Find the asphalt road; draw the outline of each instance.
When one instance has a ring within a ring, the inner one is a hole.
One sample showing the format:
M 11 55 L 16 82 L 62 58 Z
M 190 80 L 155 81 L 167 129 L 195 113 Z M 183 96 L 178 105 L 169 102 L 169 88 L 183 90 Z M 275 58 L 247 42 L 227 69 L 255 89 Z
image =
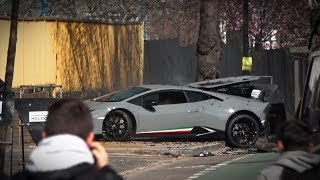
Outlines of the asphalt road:
M 118 172 L 123 175 L 129 174 L 133 171 L 137 171 L 146 167 L 148 167 L 154 164 L 160 164 L 164 162 L 168 162 L 177 159 L 171 156 L 159 155 L 150 155 L 128 154 L 123 154 L 109 153 L 109 155 L 110 165 Z M 13 166 L 12 171 L 14 175 L 15 173 L 23 170 L 22 161 L 20 153 L 22 153 L 19 151 L 14 151 L 13 154 Z M 10 174 L 10 161 L 8 155 L 5 160 L 5 172 L 6 174 Z M 27 158 L 31 152 L 31 150 L 26 150 L 25 153 L 26 160 L 28 159 Z
M 126 179 L 133 180 L 143 179 L 162 180 L 171 180 L 187 179 L 202 171 L 214 165 L 237 158 L 244 155 L 218 155 L 220 156 L 198 157 L 192 157 L 177 159 L 173 161 L 153 166 L 146 169 L 135 172 L 130 173 L 129 175 L 125 176 Z
M 109 143 L 103 143 L 109 153 L 110 164 L 120 174 L 127 179 L 162 179 L 160 180 L 169 179 L 195 179 L 199 178 L 208 179 L 212 179 L 211 176 L 218 176 L 214 179 L 219 179 L 227 173 L 217 174 L 210 174 L 213 172 L 221 172 L 212 170 L 217 169 L 217 165 L 222 168 L 230 167 L 223 164 L 232 164 L 231 160 L 244 157 L 252 153 L 256 153 L 256 149 L 233 149 L 223 146 L 223 142 L 221 146 L 216 146 L 214 142 L 189 142 L 191 141 L 183 142 L 156 142 L 152 141 L 148 142 L 140 142 L 135 141 L 131 142 L 123 142 L 119 143 L 115 142 Z M 199 146 L 199 150 L 205 150 L 201 147 L 209 146 L 208 145 L 212 146 L 216 150 L 208 152 L 213 152 L 214 156 L 204 157 L 174 156 L 175 153 L 165 153 L 168 149 L 172 152 L 185 149 L 191 149 Z M 13 173 L 17 172 L 22 170 L 21 161 L 21 149 L 15 147 L 13 155 Z M 26 159 L 35 147 L 34 145 L 26 145 L 25 154 Z M 9 174 L 9 156 L 6 156 L 6 173 Z M 236 172 L 239 167 L 235 166 L 225 172 Z M 149 153 L 156 150 L 162 150 L 161 153 Z M 267 164 L 269 161 L 261 161 L 262 165 Z M 257 163 L 249 162 L 242 164 L 253 164 L 257 165 Z M 149 151 L 140 151 L 140 149 L 144 149 Z M 139 149 L 139 151 L 131 151 L 135 149 Z M 251 172 L 248 168 L 246 172 Z
M 197 173 L 190 177 L 190 179 L 209 180 L 215 179 L 222 180 L 235 180 L 242 179 L 251 180 L 255 180 L 259 172 L 264 168 L 268 166 L 277 159 L 278 159 L 279 154 L 277 153 L 262 153 L 260 154 L 251 154 L 247 155 L 216 165 L 210 167 L 198 173 Z
M 127 154 L 115 154 L 113 153 L 109 154 L 110 158 L 110 163 L 112 167 L 126 179 L 133 180 L 143 179 L 162 180 L 196 179 L 205 180 L 214 179 L 221 180 L 244 179 L 248 180 L 255 179 L 258 172 L 265 167 L 272 163 L 278 157 L 278 153 L 243 154 L 243 153 L 238 154 L 231 150 L 231 153 L 223 154 L 218 153 L 214 156 L 202 157 L 180 157 L 176 158 L 171 156 L 161 155 L 149 155 Z M 13 167 L 17 170 L 16 166 Z
M 256 179 L 258 172 L 278 158 L 278 153 L 262 153 L 260 154 L 252 154 L 230 155 L 221 155 L 206 157 L 194 157 L 182 159 L 171 162 L 165 163 L 148 168 L 140 171 L 134 172 L 124 177 L 130 180 L 146 179 L 161 180 L 195 179 L 206 180 L 218 179 L 216 180 L 236 180 L 241 179 L 252 180 Z
M 127 154 L 109 154 L 110 164 L 117 172 L 124 176 L 125 176 L 133 172 L 140 171 L 156 164 L 159 164 L 168 163 L 176 160 L 176 158 L 170 156 L 158 155 L 160 156 L 151 155 L 147 155 Z

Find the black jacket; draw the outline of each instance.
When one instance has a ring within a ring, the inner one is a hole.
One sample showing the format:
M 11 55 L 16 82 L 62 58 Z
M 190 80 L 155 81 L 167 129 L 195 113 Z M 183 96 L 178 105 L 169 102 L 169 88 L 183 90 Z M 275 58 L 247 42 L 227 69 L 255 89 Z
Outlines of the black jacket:
M 274 180 L 289 179 L 293 179 L 287 177 L 296 177 L 296 175 L 302 173 L 307 170 L 311 169 L 320 162 L 320 156 L 302 151 L 288 151 L 283 153 L 282 153 L 278 160 L 271 165 L 267 168 L 262 170 L 259 174 L 257 179 L 260 180 Z
M 7 175 L 0 171 L 0 180 L 8 180 L 9 179 Z M 1 80 L 1 79 L 0 78 L 0 80 Z
M 11 179 L 12 180 L 122 180 L 123 178 L 114 171 L 110 166 L 106 166 L 103 168 L 99 170 L 94 169 L 93 165 L 87 163 L 83 163 L 66 169 L 53 171 L 43 172 L 21 172 L 14 175 Z

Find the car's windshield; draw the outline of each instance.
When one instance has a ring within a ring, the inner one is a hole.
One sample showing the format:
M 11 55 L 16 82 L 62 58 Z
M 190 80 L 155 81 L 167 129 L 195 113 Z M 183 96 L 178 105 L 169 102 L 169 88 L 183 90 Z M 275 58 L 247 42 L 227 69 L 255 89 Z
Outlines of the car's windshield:
M 119 102 L 124 100 L 128 98 L 136 95 L 146 91 L 150 90 L 150 89 L 142 87 L 134 87 L 132 88 L 126 89 L 119 91 L 118 91 L 104 95 L 94 99 L 94 101 L 99 102 Z

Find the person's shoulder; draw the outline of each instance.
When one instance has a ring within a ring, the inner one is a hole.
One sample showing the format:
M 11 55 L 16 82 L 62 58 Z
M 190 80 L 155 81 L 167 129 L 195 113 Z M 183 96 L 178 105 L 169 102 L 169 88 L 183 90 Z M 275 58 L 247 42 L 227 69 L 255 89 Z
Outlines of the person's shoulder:
M 119 175 L 116 171 L 109 166 L 106 166 L 98 170 L 97 171 L 93 165 L 83 164 L 81 164 L 76 166 L 71 169 L 68 169 L 68 173 L 74 174 L 73 179 L 81 180 L 83 179 L 102 180 L 107 180 L 105 179 L 112 180 L 123 180 L 123 177 Z M 80 173 L 79 171 L 80 169 Z
M 304 180 L 305 179 L 312 180 L 316 180 L 320 179 L 320 163 L 317 164 L 317 165 L 312 168 L 307 170 L 300 174 L 299 174 L 298 178 L 299 177 L 298 179 Z
M 9 179 L 12 180 L 27 180 L 28 178 L 25 172 L 19 172 L 15 174 Z
M 50 176 L 50 179 L 68 179 L 83 180 L 81 179 L 104 180 L 106 179 L 111 180 L 123 180 L 123 177 L 119 175 L 116 171 L 109 166 L 106 166 L 101 169 L 97 171 L 92 164 L 83 163 L 66 169 L 54 171 L 44 172 L 20 172 L 14 175 L 11 179 L 12 180 L 19 180 L 40 179 L 46 179 Z
M 283 167 L 281 166 L 276 165 L 272 165 L 268 167 L 259 172 L 257 179 L 260 180 L 275 180 L 280 179 L 282 171 L 283 171 Z
M 110 180 L 108 179 L 113 180 L 123 180 L 123 177 L 117 173 L 114 169 L 110 168 L 112 167 L 108 165 L 104 167 L 99 170 L 98 173 L 97 179 L 106 179 Z
M 3 180 L 8 180 L 9 179 L 7 175 L 0 171 L 0 179 Z M 1 79 L 0 78 L 0 80 L 1 80 Z

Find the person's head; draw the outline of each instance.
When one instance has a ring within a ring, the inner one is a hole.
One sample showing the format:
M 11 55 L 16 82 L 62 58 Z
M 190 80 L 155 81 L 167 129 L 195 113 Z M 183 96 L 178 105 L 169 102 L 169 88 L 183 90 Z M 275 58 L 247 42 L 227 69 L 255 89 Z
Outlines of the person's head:
M 49 108 L 47 119 L 44 126 L 43 137 L 49 137 L 55 135 L 64 134 L 68 134 L 75 135 L 81 138 L 87 142 L 89 137 L 93 141 L 93 125 L 92 118 L 90 112 L 88 108 L 84 103 L 79 100 L 75 99 L 62 99 L 52 104 Z
M 310 151 L 310 150 L 312 143 L 312 133 L 310 129 L 303 123 L 299 121 L 295 120 L 289 120 L 284 123 L 280 128 L 278 134 L 278 139 L 277 144 L 280 151 L 293 151 L 297 150 Z

